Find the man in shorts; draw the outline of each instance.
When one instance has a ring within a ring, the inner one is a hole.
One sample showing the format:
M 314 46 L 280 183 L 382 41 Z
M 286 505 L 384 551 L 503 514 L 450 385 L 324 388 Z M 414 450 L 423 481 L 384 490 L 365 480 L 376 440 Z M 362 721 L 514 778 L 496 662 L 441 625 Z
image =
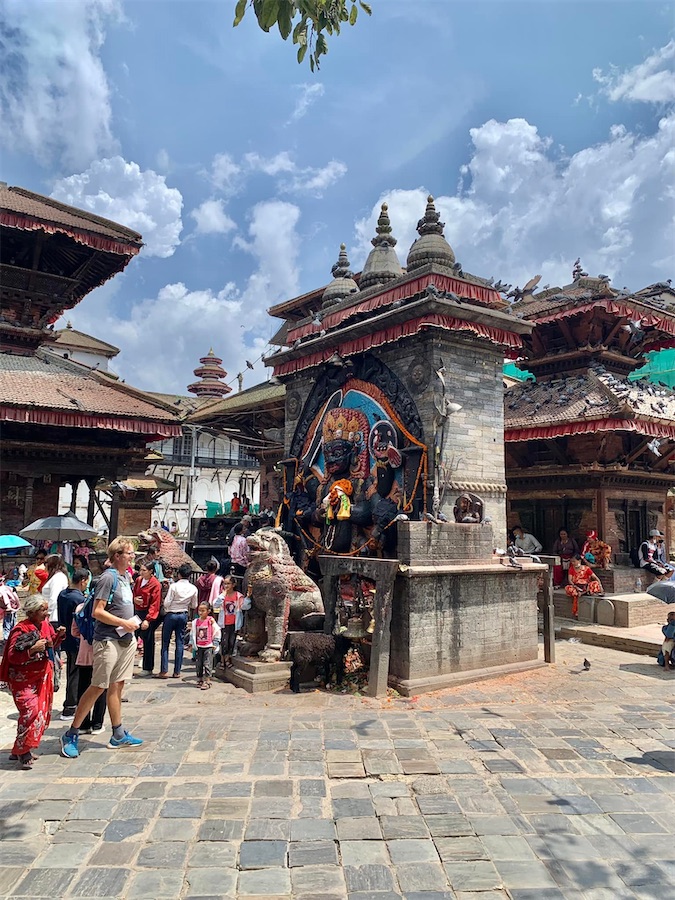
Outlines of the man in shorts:
M 80 699 L 71 726 L 61 738 L 61 754 L 69 759 L 78 757 L 79 728 L 103 691 L 107 689 L 107 703 L 113 734 L 107 746 L 111 749 L 142 744 L 142 740 L 135 737 L 124 729 L 122 723 L 122 694 L 125 682 L 132 677 L 136 652 L 136 641 L 134 634 L 139 624 L 134 614 L 132 591 L 127 570 L 135 558 L 132 542 L 116 537 L 108 547 L 108 567 L 99 578 L 95 588 L 92 615 L 95 620 L 93 647 L 93 668 L 91 684 Z

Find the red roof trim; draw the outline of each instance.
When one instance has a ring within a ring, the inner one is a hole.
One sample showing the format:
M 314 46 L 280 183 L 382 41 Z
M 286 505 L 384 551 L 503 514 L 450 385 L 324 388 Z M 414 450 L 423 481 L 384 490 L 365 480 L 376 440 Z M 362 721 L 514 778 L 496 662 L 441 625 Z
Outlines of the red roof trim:
M 429 314 L 398 325 L 394 325 L 368 335 L 322 349 L 301 358 L 279 363 L 274 368 L 274 375 L 286 375 L 321 364 L 331 357 L 336 351 L 344 356 L 362 352 L 419 333 L 423 328 L 436 327 L 450 330 L 469 331 L 494 343 L 502 346 L 506 355 L 516 358 L 523 345 L 521 336 L 498 328 L 471 322 L 440 314 Z
M 140 247 L 129 243 L 124 243 L 107 238 L 79 229 L 35 219 L 27 216 L 8 212 L 0 209 L 0 224 L 10 228 L 33 231 L 38 230 L 51 234 L 60 233 L 65 234 L 77 242 L 98 250 L 132 257 L 139 253 Z
M 64 427 L 72 427 L 121 431 L 154 436 L 158 439 L 182 436 L 182 426 L 143 419 L 94 415 L 83 415 L 82 413 L 58 410 L 30 409 L 0 405 L 0 419 L 13 422 Z
M 544 316 L 531 316 L 538 325 L 575 316 L 586 311 L 600 307 L 615 315 L 633 317 L 637 314 L 641 316 L 641 323 L 649 327 L 655 326 L 665 333 L 675 336 L 675 320 L 660 316 L 654 313 L 644 314 L 640 313 L 634 306 L 630 306 L 623 302 L 619 302 L 609 299 L 604 299 L 569 308 Z
M 287 341 L 290 346 L 296 339 L 319 333 L 323 329 L 328 329 L 341 324 L 347 319 L 364 312 L 371 312 L 401 299 L 408 298 L 422 291 L 432 282 L 440 290 L 451 291 L 462 298 L 475 300 L 486 305 L 493 304 L 501 299 L 499 294 L 495 290 L 470 283 L 437 273 L 432 273 L 400 284 L 367 299 L 323 316 L 320 324 L 308 323 L 295 327 L 289 327 Z
M 647 436 L 675 438 L 675 425 L 666 425 L 638 419 L 615 419 L 590 420 L 571 422 L 564 422 L 542 426 L 519 428 L 504 428 L 504 441 L 509 442 L 516 442 L 540 439 L 547 439 L 578 434 L 591 433 L 607 431 L 629 431 Z

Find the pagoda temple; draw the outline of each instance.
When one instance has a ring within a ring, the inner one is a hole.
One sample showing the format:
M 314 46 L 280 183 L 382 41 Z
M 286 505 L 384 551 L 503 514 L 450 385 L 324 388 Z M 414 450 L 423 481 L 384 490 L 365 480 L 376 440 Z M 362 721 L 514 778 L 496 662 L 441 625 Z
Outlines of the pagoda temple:
M 111 537 L 119 531 L 134 533 L 135 522 L 124 523 L 122 488 L 115 485 L 131 472 L 145 469 L 146 444 L 182 434 L 175 410 L 166 404 L 106 373 L 47 349 L 59 336 L 53 325 L 64 312 L 79 303 L 86 294 L 123 270 L 143 246 L 141 235 L 116 223 L 24 189 L 0 184 L 0 416 L 2 431 L 0 490 L 1 532 L 15 533 L 36 517 L 57 514 L 60 486 L 71 484 L 74 510 L 78 485 L 83 480 L 89 488 L 88 520 L 93 521 L 98 480 L 105 479 L 113 484 L 113 504 L 108 528 Z
M 222 359 L 216 357 L 212 347 L 206 356 L 200 359 L 201 366 L 195 369 L 193 374 L 201 380 L 189 385 L 187 390 L 201 398 L 221 397 L 231 392 L 231 388 L 223 382 L 228 373 L 222 367 Z
M 627 377 L 644 365 L 647 352 L 675 346 L 675 293 L 667 281 L 634 293 L 614 288 L 607 276 L 589 277 L 577 260 L 570 285 L 536 291 L 535 278 L 512 308 L 517 317 L 536 326 L 530 335 L 524 336 L 525 352 L 518 364 L 537 378 L 510 386 L 505 395 L 505 430 L 509 525 L 522 524 L 549 549 L 562 526 L 580 540 L 590 528 L 613 547 L 615 563 L 628 563 L 628 555 L 655 527 L 667 534 L 666 492 L 675 485 L 675 392 L 665 386 Z

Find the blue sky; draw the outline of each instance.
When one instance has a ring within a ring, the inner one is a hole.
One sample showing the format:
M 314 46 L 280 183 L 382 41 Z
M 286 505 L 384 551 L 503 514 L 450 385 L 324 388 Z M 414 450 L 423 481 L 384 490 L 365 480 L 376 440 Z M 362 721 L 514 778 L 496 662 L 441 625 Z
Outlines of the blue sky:
M 88 208 L 142 231 L 147 247 L 122 276 L 92 294 L 70 316 L 74 325 L 122 347 L 116 370 L 131 383 L 154 390 L 183 391 L 199 358 L 213 345 L 233 380 L 247 358 L 259 359 L 278 324 L 265 315 L 268 306 L 327 281 L 341 241 L 347 243 L 354 269 L 364 261 L 380 202 L 387 198 L 403 264 L 429 190 L 436 196 L 450 242 L 466 270 L 518 284 L 542 272 L 542 283 L 566 283 L 577 255 L 592 274 L 605 273 L 633 288 L 673 276 L 674 101 L 674 5 L 654 2 L 455 2 L 451 0 L 373 0 L 373 15 L 334 40 L 318 74 L 296 64 L 293 46 L 258 30 L 250 12 L 237 30 L 231 27 L 234 3 L 101 0 L 0 0 L 1 48 L 11 62 L 0 75 L 2 179 Z M 244 380 L 247 386 L 267 377 L 260 361 Z

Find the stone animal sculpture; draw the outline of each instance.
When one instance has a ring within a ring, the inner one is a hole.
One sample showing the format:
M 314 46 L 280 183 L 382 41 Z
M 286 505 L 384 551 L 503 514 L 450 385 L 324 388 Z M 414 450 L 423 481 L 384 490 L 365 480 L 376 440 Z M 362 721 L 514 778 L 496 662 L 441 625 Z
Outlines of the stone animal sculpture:
M 345 670 L 344 658 L 351 645 L 350 639 L 341 635 L 336 636 L 317 633 L 288 633 L 285 638 L 283 658 L 289 659 L 292 663 L 290 674 L 290 688 L 295 693 L 300 693 L 300 674 L 305 668 L 312 666 L 321 671 L 326 683 L 330 682 L 333 673 L 335 673 L 337 684 L 341 684 L 344 678 Z
M 139 551 L 144 552 L 153 547 L 157 550 L 163 569 L 176 569 L 181 565 L 185 563 L 189 564 L 194 572 L 202 572 L 201 568 L 181 547 L 172 535 L 163 529 L 149 529 L 138 533 L 139 543 Z
M 295 562 L 286 543 L 279 533 L 272 529 L 262 529 L 246 538 L 251 552 L 251 561 L 246 571 L 243 591 L 250 591 L 252 602 L 247 629 L 251 637 L 251 619 L 264 618 L 264 630 L 267 636 L 264 645 L 259 631 L 258 642 L 266 648 L 259 655 L 263 661 L 278 661 L 290 621 L 299 624 L 301 618 L 310 613 L 324 613 L 324 608 L 320 590 L 314 582 Z

